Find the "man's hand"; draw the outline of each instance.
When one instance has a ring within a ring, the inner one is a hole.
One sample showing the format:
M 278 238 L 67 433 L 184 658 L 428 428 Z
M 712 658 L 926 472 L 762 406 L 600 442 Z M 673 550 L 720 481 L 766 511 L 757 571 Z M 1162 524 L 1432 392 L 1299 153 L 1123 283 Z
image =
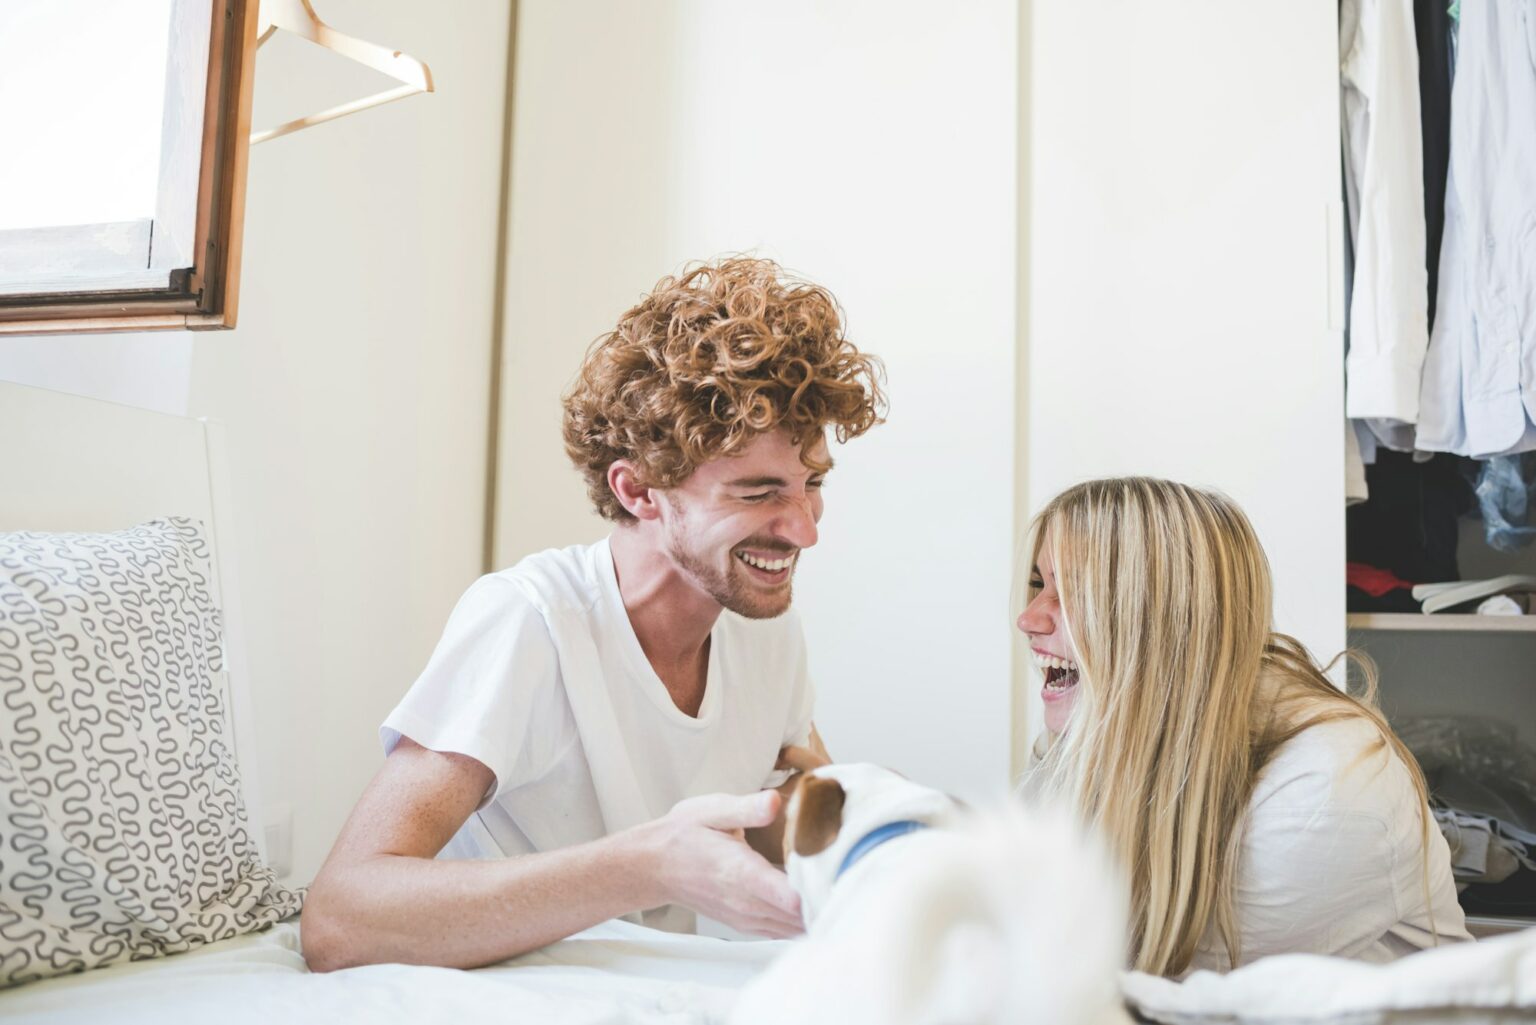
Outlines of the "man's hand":
M 681 801 L 664 817 L 639 827 L 654 860 L 654 876 L 660 885 L 659 904 L 677 903 L 739 931 L 784 939 L 803 933 L 799 899 L 784 875 L 746 844 L 743 830 L 773 823 L 781 808 L 781 796 L 772 790 L 746 796 L 706 795 Z

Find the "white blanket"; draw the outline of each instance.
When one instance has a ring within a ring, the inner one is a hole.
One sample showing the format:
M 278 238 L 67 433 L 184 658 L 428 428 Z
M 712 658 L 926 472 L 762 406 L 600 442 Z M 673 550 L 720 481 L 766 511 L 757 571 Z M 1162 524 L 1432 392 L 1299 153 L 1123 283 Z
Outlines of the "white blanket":
M 1536 928 L 1476 943 L 1460 943 L 1420 952 L 1387 964 L 1371 964 L 1339 958 L 1297 954 L 1268 957 L 1225 975 L 1201 971 L 1180 983 L 1140 973 L 1127 973 L 1122 980 L 1122 991 L 1129 1003 L 1147 1019 L 1168 1025 L 1227 1022 L 1266 1023 L 1343 1023 L 1369 1025 L 1401 1022 L 1493 1025 L 1536 1019 Z
M 125 964 L 0 992 L 0 1020 L 9 1025 L 74 1025 L 81 1022 L 242 1025 L 367 1022 L 373 1025 L 428 1023 L 528 1025 L 679 1025 L 722 1021 L 739 988 L 786 945 L 781 942 L 739 942 L 656 931 L 621 921 L 609 922 L 523 957 L 472 971 L 394 964 L 370 966 L 324 974 L 309 974 L 300 953 L 297 921 L 287 921 L 259 934 L 237 938 L 169 958 Z

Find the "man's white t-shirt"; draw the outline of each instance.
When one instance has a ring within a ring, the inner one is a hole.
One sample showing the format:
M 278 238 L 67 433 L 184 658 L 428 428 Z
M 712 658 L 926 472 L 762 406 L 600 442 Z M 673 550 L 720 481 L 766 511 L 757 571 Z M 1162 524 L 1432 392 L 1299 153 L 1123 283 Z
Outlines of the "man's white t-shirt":
M 404 735 L 428 749 L 466 754 L 489 767 L 496 777 L 476 810 L 439 857 L 490 858 L 546 851 L 590 841 L 663 815 L 679 800 L 706 793 L 749 793 L 781 783 L 787 774 L 773 769 L 781 746 L 808 743 L 814 699 L 799 620 L 792 611 L 771 620 L 752 620 L 724 610 L 711 631 L 705 692 L 696 718 L 679 710 L 640 647 L 620 596 L 609 542 L 547 551 L 476 581 L 459 601 L 425 670 L 379 729 L 386 755 Z M 644 924 L 681 931 L 693 929 L 693 916 L 680 908 L 647 911 Z

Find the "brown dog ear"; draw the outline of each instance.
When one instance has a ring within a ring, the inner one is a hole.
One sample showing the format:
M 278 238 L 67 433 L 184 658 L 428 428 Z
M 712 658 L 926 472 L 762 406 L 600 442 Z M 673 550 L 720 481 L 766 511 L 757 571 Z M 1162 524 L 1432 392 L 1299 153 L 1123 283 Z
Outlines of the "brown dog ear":
M 836 780 L 807 774 L 798 790 L 798 804 L 794 824 L 793 850 L 798 856 L 807 857 L 820 853 L 833 843 L 841 827 L 842 813 L 846 795 L 842 787 Z

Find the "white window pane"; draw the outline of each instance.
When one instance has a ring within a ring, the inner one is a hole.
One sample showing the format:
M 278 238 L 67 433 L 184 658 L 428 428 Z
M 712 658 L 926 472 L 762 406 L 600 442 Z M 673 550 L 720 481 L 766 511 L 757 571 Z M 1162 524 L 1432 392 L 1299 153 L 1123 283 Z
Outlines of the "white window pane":
M 171 0 L 5 0 L 0 5 L 0 139 L 7 140 L 0 161 L 0 230 L 135 221 L 155 217 L 161 151 Z

